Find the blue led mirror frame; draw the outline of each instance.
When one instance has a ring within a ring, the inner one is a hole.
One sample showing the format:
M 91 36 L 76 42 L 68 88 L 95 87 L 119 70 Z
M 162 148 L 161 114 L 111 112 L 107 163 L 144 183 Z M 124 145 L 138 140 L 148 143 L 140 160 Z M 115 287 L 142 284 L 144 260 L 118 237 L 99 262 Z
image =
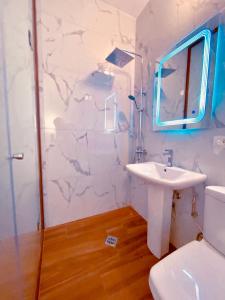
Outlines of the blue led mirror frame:
M 164 127 L 199 123 L 204 118 L 206 106 L 207 87 L 208 81 L 209 68 L 210 52 L 211 38 L 212 34 L 209 29 L 204 29 L 195 35 L 181 44 L 161 59 L 156 72 L 157 76 L 156 88 L 155 111 L 154 126 L 160 128 Z M 161 96 L 162 90 L 162 77 L 163 67 L 166 62 L 179 53 L 189 47 L 193 44 L 202 39 L 204 40 L 203 56 L 202 65 L 202 71 L 200 91 L 198 115 L 194 117 L 163 121 L 160 117 Z

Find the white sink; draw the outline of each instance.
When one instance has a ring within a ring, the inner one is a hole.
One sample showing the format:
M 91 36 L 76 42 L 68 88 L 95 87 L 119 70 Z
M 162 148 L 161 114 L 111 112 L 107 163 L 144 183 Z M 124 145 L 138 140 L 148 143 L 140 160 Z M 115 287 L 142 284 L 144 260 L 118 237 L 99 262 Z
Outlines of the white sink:
M 175 167 L 167 167 L 166 165 L 154 162 L 145 162 L 147 163 L 133 164 L 126 165 L 127 170 L 131 173 L 143 179 L 148 182 L 148 230 L 147 243 L 150 250 L 156 257 L 160 258 L 168 252 L 169 248 L 170 235 L 171 217 L 173 193 L 174 190 L 180 190 L 191 187 L 204 182 L 207 178 L 206 174 L 202 174 Z
M 191 187 L 203 182 L 208 178 L 205 174 L 198 173 L 175 167 L 167 167 L 166 165 L 154 162 L 145 162 L 147 163 L 134 164 L 130 164 L 126 166 L 128 171 L 144 179 L 150 183 L 154 183 L 169 187 L 173 189 L 183 189 Z

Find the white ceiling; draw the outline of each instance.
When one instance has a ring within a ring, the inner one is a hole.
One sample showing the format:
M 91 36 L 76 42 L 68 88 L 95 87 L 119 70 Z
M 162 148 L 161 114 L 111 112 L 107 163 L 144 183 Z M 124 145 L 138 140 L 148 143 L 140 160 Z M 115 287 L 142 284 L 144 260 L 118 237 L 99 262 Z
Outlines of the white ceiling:
M 141 12 L 145 6 L 149 1 L 150 0 L 104 0 L 105 2 L 110 4 L 115 7 L 136 18 Z

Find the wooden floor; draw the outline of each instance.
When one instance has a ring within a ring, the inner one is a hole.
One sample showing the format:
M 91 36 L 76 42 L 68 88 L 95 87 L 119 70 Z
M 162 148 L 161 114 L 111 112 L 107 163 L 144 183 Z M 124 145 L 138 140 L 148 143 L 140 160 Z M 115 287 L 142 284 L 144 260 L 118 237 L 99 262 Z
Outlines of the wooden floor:
M 125 300 L 152 299 L 149 288 L 148 282 L 149 270 L 158 261 L 147 248 L 147 228 L 145 220 L 138 215 L 132 208 L 127 207 L 100 215 L 54 227 L 46 230 L 44 237 L 44 243 L 40 290 L 40 300 L 68 300 L 85 299 Z M 105 239 L 108 234 L 116 236 L 120 239 L 116 248 L 109 247 L 104 244 Z
M 37 291 L 37 279 L 39 275 L 39 265 L 41 246 L 41 233 L 37 231 L 28 233 L 24 234 L 21 234 L 16 237 L 12 236 L 9 238 L 0 240 L 0 300 L 17 300 L 21 299 L 30 300 L 35 299 Z

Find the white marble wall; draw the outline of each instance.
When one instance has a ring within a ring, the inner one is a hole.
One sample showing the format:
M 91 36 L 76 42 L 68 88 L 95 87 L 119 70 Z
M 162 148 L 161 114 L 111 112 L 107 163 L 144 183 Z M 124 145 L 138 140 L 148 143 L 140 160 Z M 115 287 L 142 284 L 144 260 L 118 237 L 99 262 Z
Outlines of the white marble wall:
M 146 160 L 152 160 L 162 162 L 163 158 L 162 153 L 165 148 L 172 148 L 174 151 L 174 161 L 175 165 L 205 173 L 208 175 L 207 185 L 225 185 L 225 170 L 224 166 L 225 156 L 225 151 L 216 156 L 213 151 L 213 137 L 216 135 L 225 135 L 225 128 L 211 129 L 189 132 L 185 134 L 153 132 L 152 127 L 152 105 L 154 69 L 156 59 L 163 54 L 169 49 L 179 40 L 219 11 L 225 5 L 225 1 L 193 0 L 187 1 L 173 0 L 165 1 L 151 0 L 137 20 L 136 37 L 136 51 L 140 52 L 144 55 L 145 67 L 144 81 L 147 92 L 146 103 L 146 110 L 144 121 L 144 134 L 145 146 L 148 152 Z M 198 217 L 194 219 L 191 215 L 191 207 L 192 191 L 188 190 L 182 193 L 182 199 L 176 201 L 176 213 L 173 217 L 171 240 L 176 247 L 180 246 L 195 238 L 197 233 L 201 230 L 202 226 L 203 218 L 204 198 L 203 187 L 196 187 Z M 144 217 L 147 217 L 147 201 L 146 186 L 142 181 L 132 178 L 132 194 L 131 198 L 132 204 Z M 136 73 L 135 84 L 137 90 L 140 83 L 140 74 L 137 68 Z
M 129 184 L 127 174 L 124 167 L 128 161 L 128 132 L 130 105 L 126 95 L 132 94 L 134 67 L 133 61 L 122 69 L 106 63 L 105 58 L 116 46 L 133 51 L 135 47 L 135 19 L 100 0 L 61 1 L 38 0 L 38 23 L 40 67 L 40 82 L 42 118 L 43 152 L 44 159 L 43 164 L 45 183 L 45 220 L 47 227 L 86 217 L 126 205 L 128 200 Z M 118 120 L 116 129 L 113 133 L 105 131 L 105 100 L 115 92 L 117 99 Z M 114 77 L 110 79 L 102 73 L 104 71 L 114 72 Z

